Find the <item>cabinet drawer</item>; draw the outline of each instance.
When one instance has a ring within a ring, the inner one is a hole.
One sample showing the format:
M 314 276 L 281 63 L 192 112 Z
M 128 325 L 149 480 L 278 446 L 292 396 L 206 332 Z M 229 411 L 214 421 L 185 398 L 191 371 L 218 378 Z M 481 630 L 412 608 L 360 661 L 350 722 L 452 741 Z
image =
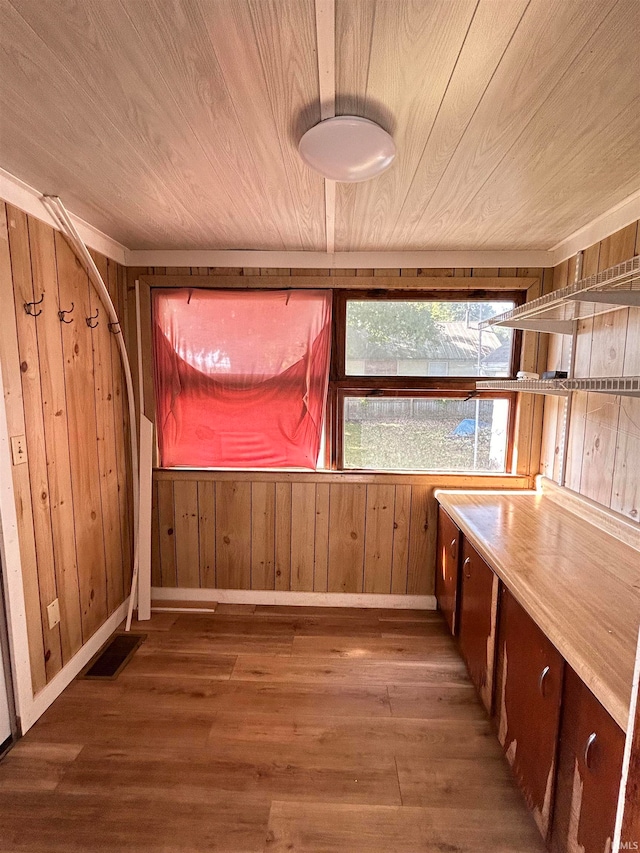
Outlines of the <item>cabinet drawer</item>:
M 459 555 L 461 536 L 460 530 L 442 508 L 438 510 L 438 528 L 436 578 L 436 599 L 452 634 L 457 634 L 457 600 Z
M 497 577 L 485 561 L 467 541 L 463 540 L 462 553 L 459 619 L 459 640 L 460 650 L 467 666 L 472 681 L 487 711 L 491 713 L 494 666 L 495 638 L 497 603 L 499 582 Z
M 501 588 L 498 642 L 496 709 L 499 739 L 504 749 L 517 782 L 524 795 L 544 839 L 549 835 L 553 797 L 556 752 L 559 729 L 564 661 L 561 655 L 505 587 Z
M 625 738 L 622 730 L 571 668 L 567 666 L 565 678 L 556 799 L 552 837 L 552 850 L 562 853 L 608 853 L 612 848 L 617 803 L 621 777 Z

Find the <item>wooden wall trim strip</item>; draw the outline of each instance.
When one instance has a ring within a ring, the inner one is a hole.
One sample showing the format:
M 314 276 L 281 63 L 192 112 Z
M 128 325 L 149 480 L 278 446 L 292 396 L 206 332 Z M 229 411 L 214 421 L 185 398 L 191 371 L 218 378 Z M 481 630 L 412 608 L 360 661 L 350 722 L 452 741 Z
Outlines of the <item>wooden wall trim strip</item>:
M 246 590 L 230 589 L 152 588 L 152 610 L 162 609 L 165 605 L 170 606 L 172 602 L 208 602 L 246 604 L 304 606 L 409 609 L 435 610 L 437 606 L 435 595 L 399 595 L 310 592 L 295 592 Z
M 168 481 L 174 482 L 183 480 L 233 482 L 320 483 L 365 483 L 422 485 L 433 488 L 524 489 L 532 488 L 534 478 L 524 475 L 496 474 L 479 474 L 433 473 L 417 474 L 394 472 L 345 472 L 323 471 L 309 472 L 287 471 L 223 471 L 199 469 L 177 469 L 154 469 L 154 479 L 159 482 Z
M 403 275 L 388 276 L 382 275 L 297 275 L 221 275 L 209 276 L 144 274 L 139 277 L 140 282 L 152 287 L 189 288 L 280 289 L 324 289 L 383 290 L 403 289 L 418 290 L 458 290 L 462 291 L 487 290 L 527 290 L 539 283 L 538 277 L 496 276 L 461 276 Z

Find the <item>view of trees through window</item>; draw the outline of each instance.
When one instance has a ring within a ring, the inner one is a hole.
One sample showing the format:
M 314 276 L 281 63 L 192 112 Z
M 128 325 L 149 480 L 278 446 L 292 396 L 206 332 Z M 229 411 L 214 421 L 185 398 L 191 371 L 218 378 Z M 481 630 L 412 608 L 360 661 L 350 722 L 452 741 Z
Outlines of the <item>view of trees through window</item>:
M 502 328 L 477 329 L 479 321 L 513 308 L 513 302 L 481 301 L 466 302 L 411 300 L 349 300 L 347 304 L 346 335 L 346 375 L 448 376 L 509 376 L 511 351 L 511 330 Z
M 345 334 L 345 377 L 379 377 L 374 396 L 358 396 L 354 379 L 354 392 L 345 394 L 343 409 L 343 463 L 345 468 L 392 470 L 505 471 L 508 434 L 509 400 L 459 396 L 461 387 L 467 387 L 471 396 L 475 381 L 460 386 L 460 377 L 505 377 L 511 374 L 512 331 L 508 329 L 496 328 L 478 329 L 478 322 L 513 308 L 513 301 L 461 301 L 410 299 L 354 299 L 347 300 Z M 391 377 L 406 377 L 409 386 L 406 395 L 390 394 L 384 382 Z M 458 394 L 447 396 L 447 377 L 455 378 L 450 387 Z M 439 395 L 434 394 L 434 378 L 438 377 Z M 431 393 L 412 394 L 411 388 Z

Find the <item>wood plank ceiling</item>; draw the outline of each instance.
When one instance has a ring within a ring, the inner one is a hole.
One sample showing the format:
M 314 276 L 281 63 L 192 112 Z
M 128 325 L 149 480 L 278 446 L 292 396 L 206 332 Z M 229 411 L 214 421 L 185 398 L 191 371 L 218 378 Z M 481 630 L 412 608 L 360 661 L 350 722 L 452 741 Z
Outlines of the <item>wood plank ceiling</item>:
M 0 0 L 0 167 L 45 192 L 59 194 L 72 211 L 130 248 L 322 250 L 326 249 L 324 181 L 301 164 L 296 148 L 301 134 L 320 119 L 315 2 L 303 0 Z M 336 186 L 335 247 L 337 251 L 456 249 L 547 249 L 640 189 L 640 2 L 633 0 L 335 0 L 336 114 L 359 114 L 377 120 L 394 135 L 399 153 L 393 168 L 372 182 Z

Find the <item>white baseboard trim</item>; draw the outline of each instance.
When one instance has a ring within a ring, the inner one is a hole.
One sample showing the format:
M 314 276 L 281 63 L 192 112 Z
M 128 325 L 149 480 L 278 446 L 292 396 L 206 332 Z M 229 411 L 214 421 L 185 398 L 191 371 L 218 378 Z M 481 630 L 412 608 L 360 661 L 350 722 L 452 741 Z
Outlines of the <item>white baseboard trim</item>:
M 40 692 L 34 696 L 30 706 L 20 708 L 20 727 L 24 735 L 93 657 L 125 618 L 127 613 L 128 597 L 71 659 Z
M 436 610 L 436 596 L 426 595 L 402 595 L 347 593 L 303 592 L 259 590 L 173 588 L 152 587 L 151 596 L 153 601 L 213 601 L 222 603 L 302 606 L 375 608 Z

